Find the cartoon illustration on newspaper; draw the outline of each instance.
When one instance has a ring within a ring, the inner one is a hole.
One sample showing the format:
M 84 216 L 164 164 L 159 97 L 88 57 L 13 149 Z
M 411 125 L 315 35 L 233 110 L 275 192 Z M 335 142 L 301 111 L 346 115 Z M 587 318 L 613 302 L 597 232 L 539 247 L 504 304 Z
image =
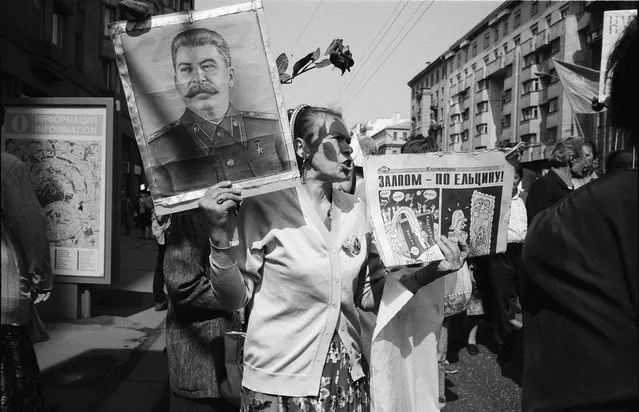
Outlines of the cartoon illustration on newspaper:
M 441 235 L 452 239 L 461 239 L 468 243 L 471 256 L 493 254 L 503 252 L 506 246 L 506 236 L 510 206 L 510 189 L 513 178 L 513 170 L 506 160 L 503 153 L 496 151 L 485 151 L 472 153 L 422 154 L 370 156 L 365 163 L 366 188 L 375 234 L 381 255 L 386 266 L 391 267 L 424 263 L 444 258 L 435 240 Z

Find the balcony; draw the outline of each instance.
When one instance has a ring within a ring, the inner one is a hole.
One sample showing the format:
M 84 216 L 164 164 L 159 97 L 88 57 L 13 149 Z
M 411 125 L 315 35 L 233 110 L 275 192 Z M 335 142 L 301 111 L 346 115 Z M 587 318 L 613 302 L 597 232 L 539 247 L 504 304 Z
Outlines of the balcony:
M 539 72 L 543 72 L 543 68 L 539 65 L 537 64 L 533 64 L 528 66 L 521 69 L 520 77 L 519 79 L 522 83 L 533 78 L 537 78 L 537 76 L 533 73 Z
M 586 37 L 587 43 L 589 45 L 602 39 L 603 31 L 603 27 L 599 27 L 597 28 L 592 30 Z
M 550 30 L 549 41 L 551 41 L 565 34 L 565 19 L 562 19 L 551 26 L 549 30 Z
M 484 101 L 489 101 L 490 99 L 490 94 L 488 89 L 482 89 L 484 90 L 477 91 L 477 93 L 475 97 L 475 103 L 481 102 Z
M 485 112 L 480 112 L 475 114 L 475 124 L 486 123 L 488 123 L 492 121 L 492 117 L 491 112 L 487 111 Z
M 505 67 L 504 56 L 500 55 L 494 60 L 486 65 L 486 78 L 495 77 L 505 77 L 506 73 Z
M 538 106 L 542 100 L 542 90 L 538 90 L 536 91 L 532 91 L 528 93 L 521 96 L 520 101 L 520 107 Z
M 538 50 L 545 47 L 549 47 L 550 45 L 550 32 L 547 30 L 542 30 L 541 32 L 537 33 L 537 34 L 534 38 L 534 50 Z
M 521 52 L 520 51 L 521 56 L 525 56 L 535 51 L 534 42 L 533 43 L 533 38 L 531 38 L 526 41 L 520 44 L 520 48 Z
M 462 124 L 461 122 L 457 122 L 455 123 L 451 123 L 449 129 L 449 133 L 452 134 L 460 134 L 462 130 Z
M 519 136 L 528 134 L 535 133 L 539 136 L 539 132 L 540 126 L 541 121 L 539 117 L 538 118 L 532 119 L 525 121 L 521 121 L 518 132 Z
M 510 64 L 513 64 L 515 60 L 515 49 L 512 49 L 505 54 L 504 59 L 504 66 L 506 66 Z

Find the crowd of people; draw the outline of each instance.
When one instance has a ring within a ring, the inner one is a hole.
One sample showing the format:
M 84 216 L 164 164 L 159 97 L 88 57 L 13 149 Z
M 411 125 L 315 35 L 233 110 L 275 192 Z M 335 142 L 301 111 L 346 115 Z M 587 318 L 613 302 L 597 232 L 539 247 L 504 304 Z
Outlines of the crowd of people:
M 352 157 L 351 137 L 340 114 L 332 109 L 302 105 L 289 113 L 302 186 L 246 199 L 230 181 L 216 183 L 201 198 L 196 209 L 155 220 L 155 236 L 163 245 L 158 263 L 167 291 L 166 335 L 172 411 L 367 411 L 371 410 L 367 347 L 373 316 L 367 319 L 360 311 L 377 312 L 388 276 L 376 250 L 361 188 L 362 171 Z M 626 152 L 614 152 L 606 159 L 603 177 L 596 171 L 597 149 L 591 142 L 570 138 L 557 142 L 549 159 L 550 170 L 534 182 L 528 194 L 521 190 L 522 167 L 516 161 L 506 253 L 468 260 L 467 241 L 443 236 L 435 239 L 445 258 L 435 263 L 405 271 L 398 283 L 411 295 L 470 264 L 478 291 L 468 309 L 469 316 L 483 316 L 501 355 L 509 352 L 518 329 L 523 331 L 522 407 L 524 411 L 631 411 L 639 406 L 637 354 L 638 275 L 637 256 L 637 173 Z M 34 303 L 49 296 L 51 273 L 40 208 L 19 160 L 2 157 L 2 367 L 1 410 L 45 410 L 37 364 L 27 326 Z M 608 109 L 614 126 L 637 138 L 639 131 L 637 29 L 636 19 L 614 49 L 610 65 L 613 75 Z M 449 321 L 444 319 L 438 338 L 441 352 L 431 362 L 444 364 L 443 373 L 455 373 L 445 355 Z M 145 238 L 152 218 L 143 192 L 138 203 Z M 232 352 L 226 332 L 245 331 L 245 339 Z M 468 336 L 468 353 L 478 354 L 477 331 L 473 323 Z M 232 364 L 240 362 L 241 384 Z M 13 230 L 26 219 L 29 230 Z

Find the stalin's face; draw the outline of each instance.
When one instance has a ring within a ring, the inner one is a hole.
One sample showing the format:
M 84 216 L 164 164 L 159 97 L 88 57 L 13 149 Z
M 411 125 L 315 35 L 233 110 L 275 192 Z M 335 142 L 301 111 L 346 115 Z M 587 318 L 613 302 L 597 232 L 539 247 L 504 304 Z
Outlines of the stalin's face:
M 177 91 L 182 97 L 187 107 L 205 119 L 214 120 L 223 117 L 228 108 L 230 88 L 234 86 L 234 69 L 227 65 L 222 54 L 214 45 L 207 44 L 202 46 L 184 46 L 179 48 L 176 54 L 175 65 L 175 83 Z

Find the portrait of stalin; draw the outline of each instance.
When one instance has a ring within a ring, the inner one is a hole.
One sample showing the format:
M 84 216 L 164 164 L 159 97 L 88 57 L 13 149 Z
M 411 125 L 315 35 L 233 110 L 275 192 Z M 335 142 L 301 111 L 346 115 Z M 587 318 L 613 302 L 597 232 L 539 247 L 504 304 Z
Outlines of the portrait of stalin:
M 230 94 L 236 80 L 231 60 L 231 51 L 225 39 L 215 31 L 201 28 L 182 31 L 173 38 L 171 49 L 175 87 L 187 107 L 181 117 L 152 134 L 147 141 L 149 156 L 156 184 L 154 196 L 167 197 L 193 190 L 205 188 L 224 180 L 236 181 L 275 174 L 290 169 L 279 119 L 275 114 L 237 110 L 230 102 Z

